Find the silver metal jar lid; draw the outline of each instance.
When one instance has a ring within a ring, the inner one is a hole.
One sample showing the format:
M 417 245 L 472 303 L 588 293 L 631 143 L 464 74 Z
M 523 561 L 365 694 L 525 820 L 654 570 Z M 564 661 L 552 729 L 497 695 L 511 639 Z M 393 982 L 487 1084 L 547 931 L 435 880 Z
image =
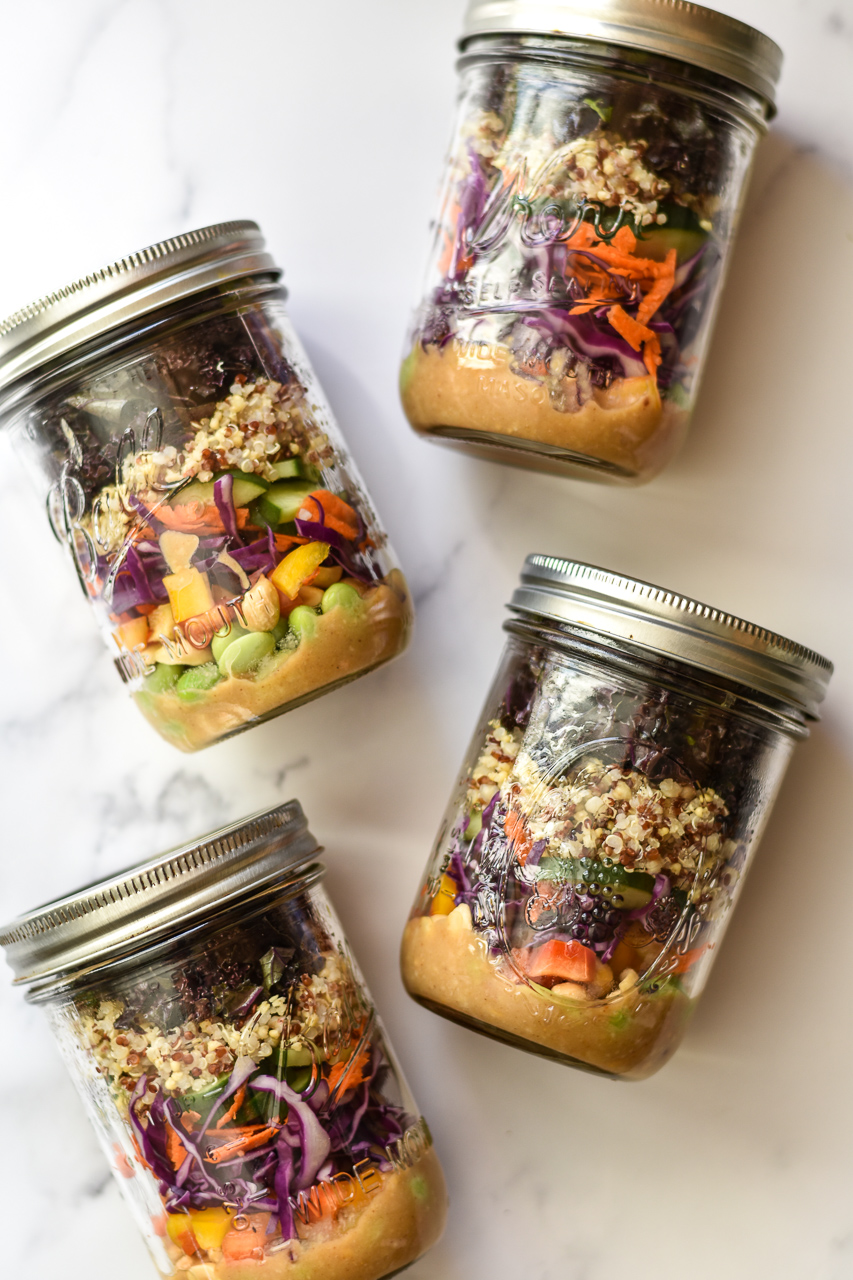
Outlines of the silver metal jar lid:
M 609 43 L 657 54 L 694 65 L 730 79 L 758 93 L 772 109 L 783 57 L 780 47 L 761 32 L 733 18 L 685 0 L 469 0 L 462 40 L 482 34 L 513 33 L 560 35 Z
M 161 307 L 241 277 L 262 273 L 280 275 L 255 222 L 242 220 L 216 224 L 157 243 L 99 269 L 34 302 L 0 322 L 0 394 L 19 379 L 83 343 Z
M 599 567 L 543 555 L 529 555 L 508 608 L 522 615 L 534 615 L 605 637 L 620 639 L 661 656 L 669 657 L 737 683 L 792 707 L 814 720 L 834 667 L 825 657 L 786 638 L 701 603 L 649 583 L 613 573 Z
M 0 942 L 18 984 L 27 984 L 30 996 L 63 975 L 74 976 L 158 943 L 172 933 L 198 923 L 234 900 L 279 882 L 285 874 L 313 859 L 320 851 L 298 802 L 293 801 L 208 834 L 201 841 L 184 845 L 117 876 L 40 907 L 0 929 Z

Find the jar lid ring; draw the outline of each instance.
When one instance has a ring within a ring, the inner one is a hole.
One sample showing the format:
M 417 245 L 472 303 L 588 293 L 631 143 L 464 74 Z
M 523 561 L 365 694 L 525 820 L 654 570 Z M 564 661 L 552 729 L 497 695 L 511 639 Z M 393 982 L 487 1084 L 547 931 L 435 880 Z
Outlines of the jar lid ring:
M 538 554 L 528 556 L 508 608 L 522 616 L 547 619 L 607 638 L 620 640 L 652 653 L 673 659 L 739 684 L 814 720 L 833 671 L 833 664 L 819 654 L 783 636 L 670 590 L 589 564 Z
M 0 928 L 0 944 L 15 975 L 15 983 L 27 986 L 30 997 L 57 979 L 110 962 L 159 943 L 173 933 L 191 927 L 228 904 L 283 880 L 289 873 L 311 862 L 322 851 L 307 826 L 300 804 L 296 800 L 253 815 L 158 856 L 138 866 L 35 909 Z
M 758 94 L 767 104 L 770 116 L 774 113 L 775 91 L 782 65 L 782 51 L 776 43 L 757 29 L 725 14 L 685 0 L 469 0 L 460 45 L 477 35 L 502 34 L 568 36 L 653 53 L 702 68 L 731 80 Z
M 0 322 L 0 406 L 13 386 L 88 342 L 159 309 L 212 288 L 218 288 L 248 276 L 267 275 L 277 280 L 282 273 L 265 249 L 264 239 L 257 224 L 249 219 L 211 225 L 161 241 L 100 268 L 27 305 Z

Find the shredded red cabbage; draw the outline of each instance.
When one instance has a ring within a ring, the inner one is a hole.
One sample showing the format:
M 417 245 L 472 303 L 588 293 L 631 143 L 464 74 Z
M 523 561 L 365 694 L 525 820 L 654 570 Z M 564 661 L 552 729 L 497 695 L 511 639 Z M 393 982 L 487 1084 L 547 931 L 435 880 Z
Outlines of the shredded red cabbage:
M 330 1097 L 327 1081 L 322 1080 L 309 1098 L 271 1074 L 259 1074 L 253 1058 L 241 1057 L 198 1131 L 187 1131 L 181 1122 L 182 1112 L 178 1102 L 157 1091 L 146 1117 L 140 1116 L 141 1104 L 148 1091 L 148 1078 L 141 1077 L 129 1102 L 130 1119 L 142 1157 L 151 1169 L 169 1213 L 228 1204 L 241 1212 L 265 1210 L 277 1215 L 284 1240 L 296 1238 L 292 1199 L 337 1172 L 352 1172 L 353 1166 L 366 1152 L 384 1169 L 392 1167 L 383 1149 L 400 1138 L 414 1119 L 382 1097 L 379 1084 L 388 1067 L 379 1045 L 373 1045 L 370 1076 L 338 1099 Z M 250 1151 L 214 1163 L 207 1157 L 215 1147 L 216 1118 L 244 1086 L 279 1102 L 279 1115 L 267 1123 L 272 1132 L 268 1141 Z M 186 1155 L 176 1171 L 168 1154 L 178 1139 Z
M 233 499 L 233 475 L 225 474 L 214 482 L 214 501 L 229 539 L 238 547 L 242 545 L 242 540 L 239 533 Z

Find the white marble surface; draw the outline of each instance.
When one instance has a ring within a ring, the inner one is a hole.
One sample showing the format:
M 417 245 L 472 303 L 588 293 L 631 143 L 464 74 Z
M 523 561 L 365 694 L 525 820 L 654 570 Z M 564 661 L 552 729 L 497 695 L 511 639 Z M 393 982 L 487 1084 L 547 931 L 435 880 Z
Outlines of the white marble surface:
M 2 585 L 0 749 L 3 917 L 254 809 L 298 795 L 328 853 L 329 885 L 433 1132 L 451 1184 L 452 1210 L 445 1241 L 411 1270 L 412 1280 L 681 1280 L 847 1280 L 853 1276 L 851 955 L 853 743 L 850 354 L 853 277 L 853 5 L 850 0 L 727 0 L 726 9 L 774 35 L 787 51 L 778 122 L 762 147 L 692 433 L 680 458 L 649 488 L 623 493 L 499 468 L 425 446 L 407 432 L 395 394 L 395 368 L 426 251 L 426 232 L 450 121 L 461 0 L 247 0 L 36 0 L 3 9 L 5 126 L 0 133 L 0 315 L 100 262 L 177 232 L 227 217 L 257 217 L 287 271 L 292 311 L 413 584 L 420 611 L 415 643 L 398 664 L 198 757 L 180 757 L 149 730 L 127 702 L 72 576 L 5 441 L 0 441 L 0 581 Z M 404 997 L 395 962 L 399 933 L 501 644 L 502 609 L 526 551 L 561 552 L 655 580 L 792 635 L 838 663 L 823 721 L 798 752 L 702 1005 L 678 1057 L 650 1082 L 624 1087 L 578 1074 L 476 1037 L 417 1008 Z M 153 1274 L 40 1018 L 8 984 L 0 983 L 3 1276 L 144 1279 Z

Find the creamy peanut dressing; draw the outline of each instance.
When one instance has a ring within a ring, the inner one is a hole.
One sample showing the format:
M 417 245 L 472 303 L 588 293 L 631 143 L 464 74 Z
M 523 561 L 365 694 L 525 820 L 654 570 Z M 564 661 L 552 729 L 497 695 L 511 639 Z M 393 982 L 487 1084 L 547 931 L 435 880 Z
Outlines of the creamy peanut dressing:
M 380 1174 L 380 1188 L 341 1208 L 335 1216 L 326 1216 L 306 1227 L 299 1225 L 300 1239 L 288 1242 L 278 1241 L 274 1251 L 261 1260 L 196 1262 L 187 1269 L 177 1267 L 170 1275 L 170 1280 L 281 1280 L 378 1280 L 409 1265 L 435 1244 L 442 1234 L 446 1218 L 447 1192 L 444 1177 L 434 1149 L 430 1146 L 411 1168 Z
M 470 908 L 462 904 L 446 915 L 417 916 L 409 920 L 403 935 L 401 961 L 404 984 L 412 996 L 479 1024 L 481 1030 L 500 1033 L 532 1050 L 538 1045 L 558 1056 L 613 1075 L 640 1079 L 652 1074 L 675 1049 L 692 1002 L 669 987 L 650 995 L 633 989 L 600 1000 L 576 999 L 551 993 L 549 999 L 525 982 L 515 981 L 501 971 L 500 959 L 491 956 L 485 941 L 472 930 Z
M 412 614 L 409 593 L 402 575 L 395 569 L 385 582 L 368 590 L 363 597 L 364 608 L 356 613 L 339 606 L 317 617 L 317 635 L 301 641 L 297 649 L 275 653 L 253 674 L 227 677 L 192 701 L 183 701 L 174 691 L 154 693 L 142 689 L 135 698 L 146 718 L 165 739 L 184 751 L 193 752 L 263 717 L 303 701 L 393 658 L 405 648 L 410 632 Z
M 615 378 L 608 388 L 591 387 L 587 400 L 568 411 L 555 408 L 546 382 L 514 373 L 509 349 L 492 343 L 487 360 L 471 360 L 467 344 L 453 340 L 442 347 L 417 345 L 407 360 L 401 386 L 402 404 L 413 427 L 426 434 L 452 429 L 505 436 L 520 441 L 534 441 L 588 457 L 592 463 L 604 461 L 623 473 L 625 479 L 647 480 L 653 477 L 676 451 L 687 424 L 688 414 L 669 401 L 662 401 L 654 377 Z M 563 377 L 555 388 L 569 406 L 577 395 L 574 380 Z

